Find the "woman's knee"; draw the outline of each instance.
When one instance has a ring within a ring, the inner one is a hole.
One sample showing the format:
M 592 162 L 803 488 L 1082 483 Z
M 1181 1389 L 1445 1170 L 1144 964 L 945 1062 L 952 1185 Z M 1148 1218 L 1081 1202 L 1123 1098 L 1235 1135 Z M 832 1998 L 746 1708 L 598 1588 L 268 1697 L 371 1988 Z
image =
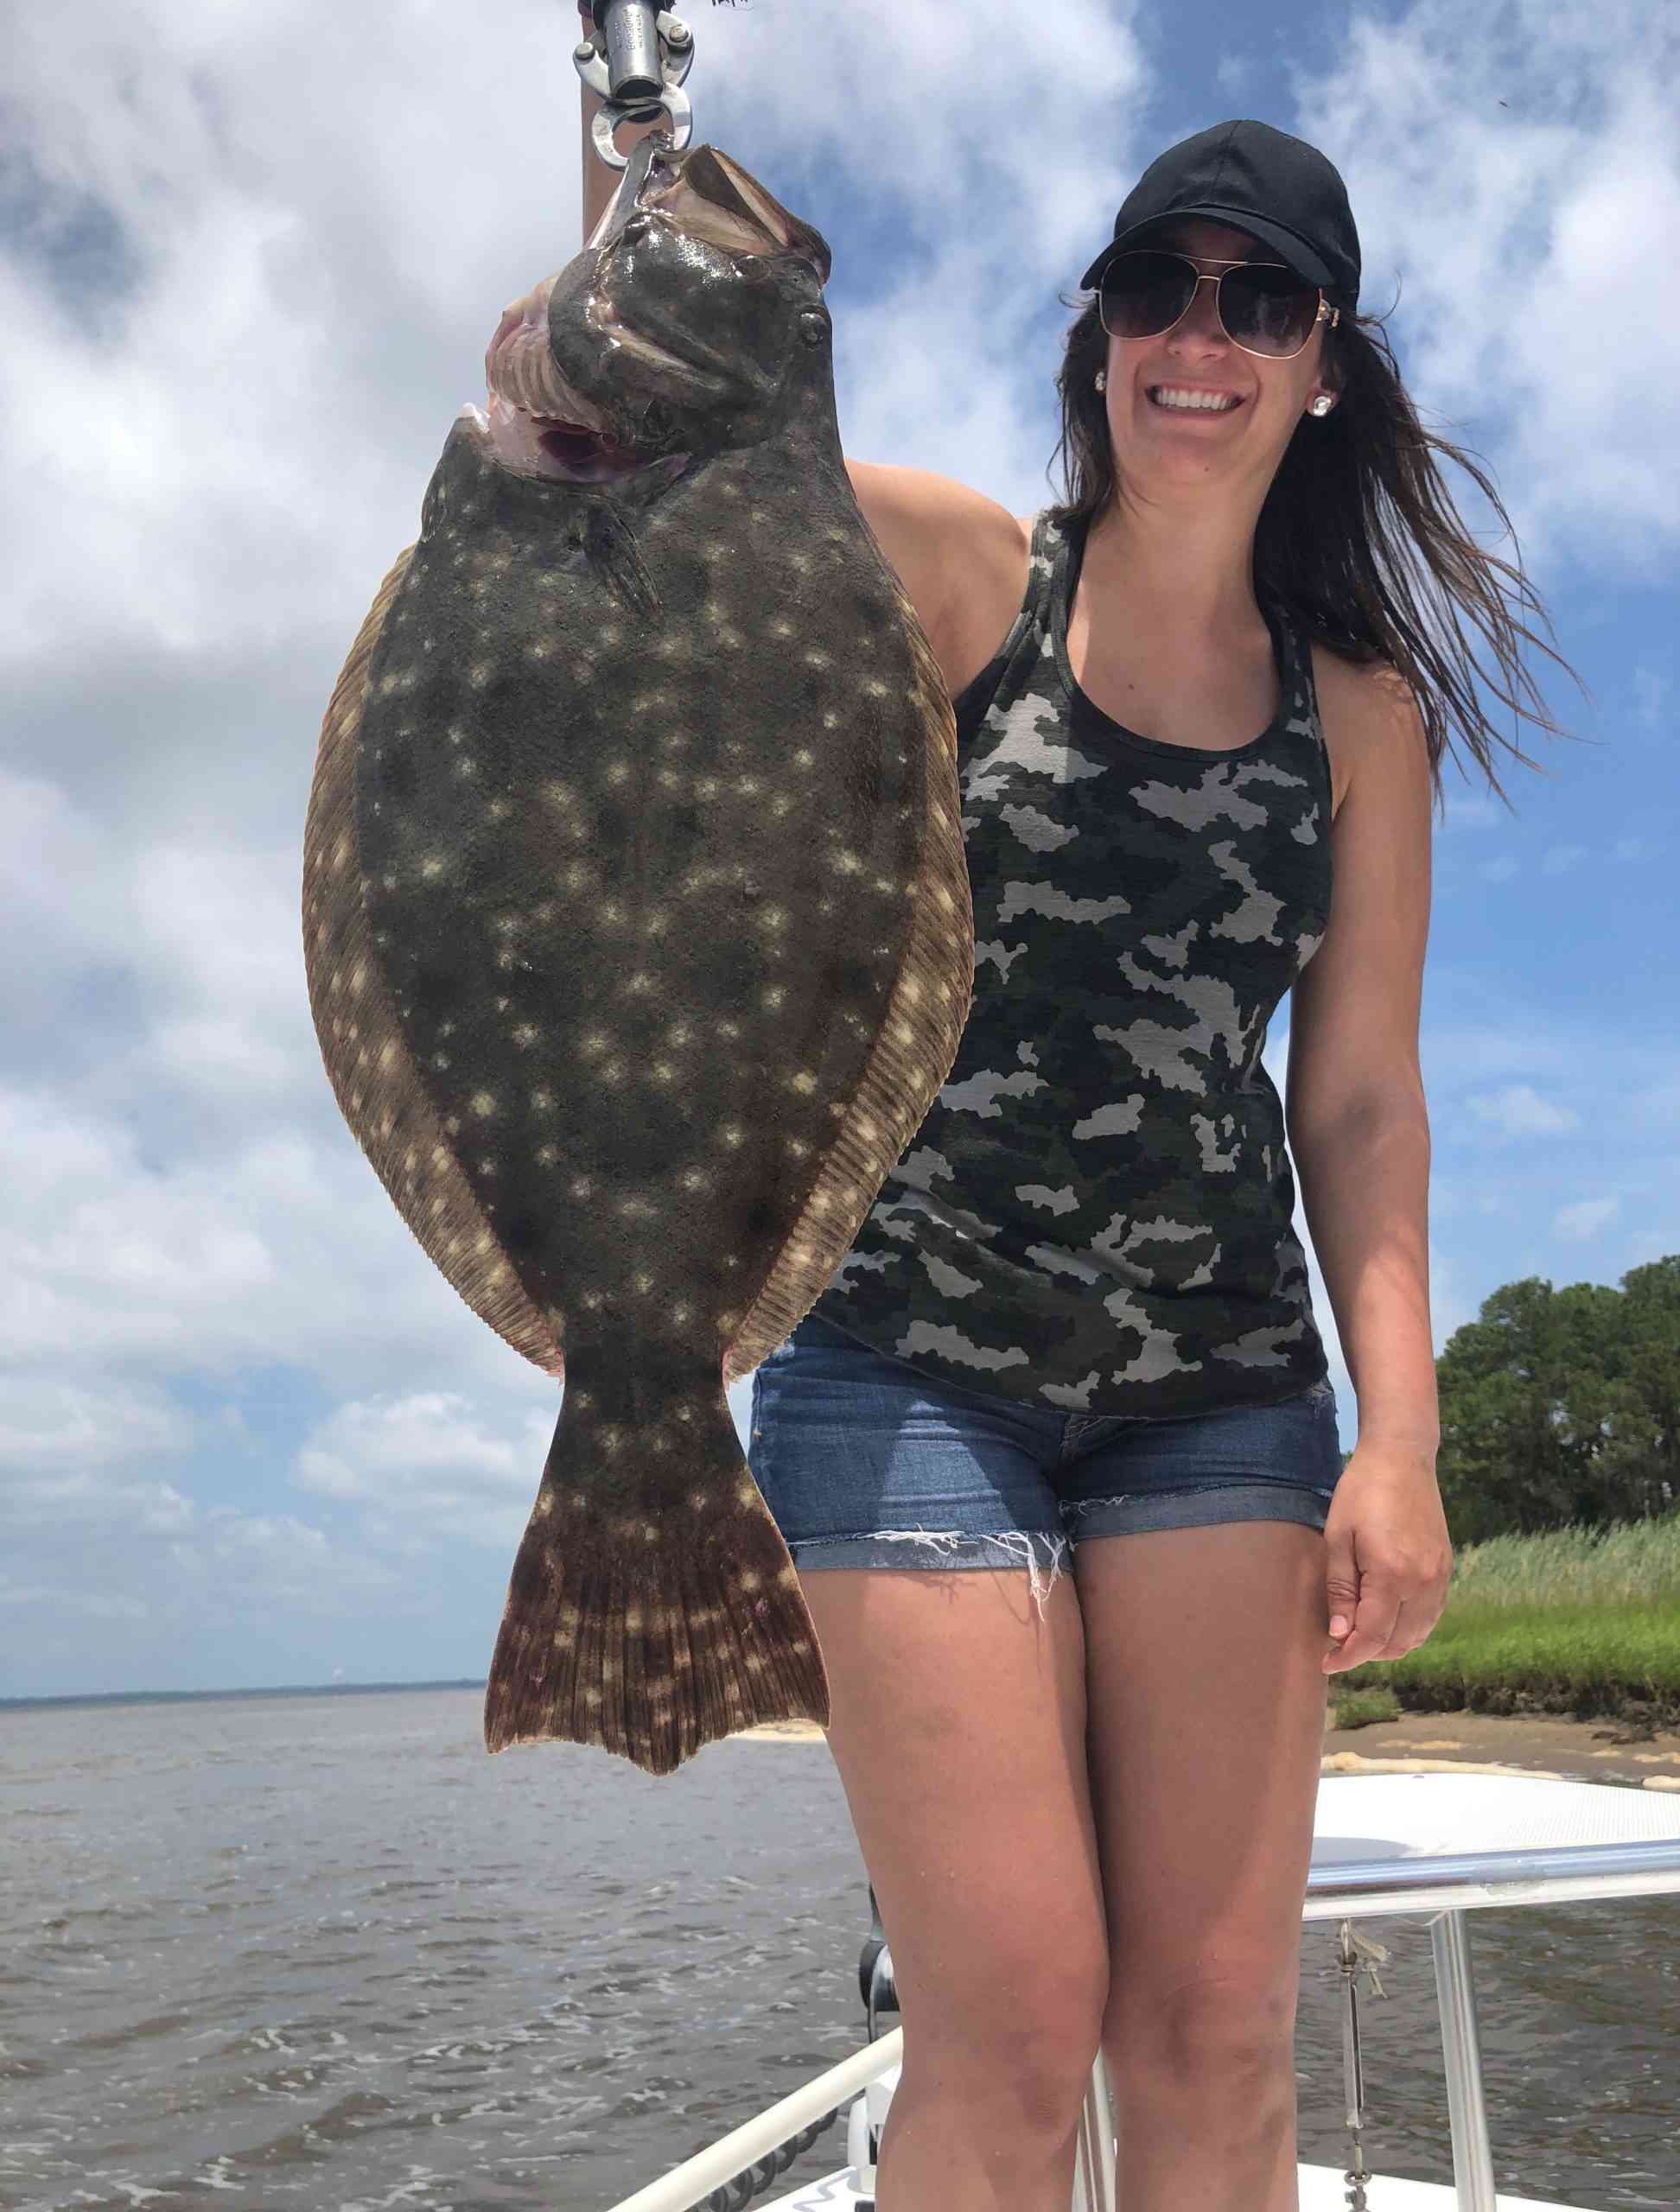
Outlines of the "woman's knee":
M 991 2005 L 964 2018 L 959 2007 L 931 2022 L 905 2015 L 905 2080 L 913 2077 L 925 2092 L 950 2098 L 977 2113 L 1007 2113 L 1011 2128 L 1059 2143 L 1079 2116 L 1102 2039 L 1103 2005 L 1098 1993 L 1046 1976 L 1040 1982 L 1018 1981 L 1013 1992 L 1001 1983 Z

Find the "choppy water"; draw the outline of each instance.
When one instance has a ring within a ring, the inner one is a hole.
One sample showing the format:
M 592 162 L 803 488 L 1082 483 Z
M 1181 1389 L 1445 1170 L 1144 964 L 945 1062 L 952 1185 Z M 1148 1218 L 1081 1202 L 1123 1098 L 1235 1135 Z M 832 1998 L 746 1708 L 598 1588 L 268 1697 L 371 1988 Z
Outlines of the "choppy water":
M 309 2212 L 597 2212 L 856 2048 L 863 2032 L 855 1969 L 869 1921 L 866 1878 L 825 1747 L 734 1739 L 659 1781 L 586 1747 L 549 1745 L 485 1757 L 477 1691 L 0 1712 L 0 2208 L 303 2207 Z M 1498 2186 L 1605 2212 L 1672 2212 L 1680 2201 L 1680 1906 L 1664 1899 L 1472 1915 Z M 1427 1927 L 1423 1916 L 1367 1925 L 1392 1951 L 1380 2001 L 1360 1990 L 1373 2169 L 1447 2183 L 1452 2173 Z M 1298 2046 L 1301 2157 L 1331 2165 L 1345 2161 L 1333 1929 L 1304 1929 Z M 839 2122 L 775 2186 L 782 2190 L 844 2164 Z

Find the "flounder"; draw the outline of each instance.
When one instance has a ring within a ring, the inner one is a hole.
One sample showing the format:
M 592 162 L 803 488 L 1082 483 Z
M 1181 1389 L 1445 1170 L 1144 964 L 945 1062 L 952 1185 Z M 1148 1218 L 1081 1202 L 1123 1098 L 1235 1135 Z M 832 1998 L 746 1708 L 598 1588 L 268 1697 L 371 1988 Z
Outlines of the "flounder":
M 424 499 L 419 537 L 385 576 L 334 689 L 321 735 L 304 840 L 303 922 L 310 1007 L 337 1103 L 407 1224 L 456 1290 L 510 1344 L 564 1385 L 557 1428 L 511 1580 L 486 1693 L 487 1747 L 552 1738 L 595 1744 L 663 1775 L 710 1741 L 767 1720 L 829 1719 L 828 1679 L 796 1570 L 742 1455 L 724 1392 L 785 1338 L 824 1287 L 951 1068 L 970 1007 L 974 949 L 951 709 L 926 636 L 851 494 L 836 423 L 825 244 L 722 152 L 645 140 L 592 246 L 505 315 L 487 357 L 489 407 L 457 418 Z

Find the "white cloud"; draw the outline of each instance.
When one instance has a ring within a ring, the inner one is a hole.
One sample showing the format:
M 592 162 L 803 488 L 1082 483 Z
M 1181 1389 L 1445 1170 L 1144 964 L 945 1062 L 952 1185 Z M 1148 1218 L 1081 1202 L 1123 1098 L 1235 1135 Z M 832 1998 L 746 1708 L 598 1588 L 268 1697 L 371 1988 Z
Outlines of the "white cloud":
M 1594 1235 L 1616 1217 L 1620 1207 L 1620 1199 L 1612 1197 L 1576 1202 L 1558 1209 L 1553 1219 L 1554 1232 L 1559 1236 L 1576 1240 L 1584 1240 Z
M 483 1416 L 459 1393 L 430 1391 L 342 1403 L 315 1431 L 296 1455 L 296 1475 L 302 1488 L 358 1506 L 366 1534 L 381 1549 L 409 1553 L 432 1548 L 448 1537 L 487 1545 L 511 1559 L 535 1499 L 560 1402 L 557 1390 L 550 1407 L 514 1417 L 515 1409 L 505 1408 L 499 1431 L 486 1427 Z
M 1492 1095 L 1473 1096 L 1465 1102 L 1470 1112 L 1486 1126 L 1507 1139 L 1565 1134 L 1579 1126 L 1579 1116 L 1573 1110 L 1545 1100 L 1530 1085 L 1517 1084 Z
M 1445 815 L 1441 828 L 1449 831 L 1508 825 L 1511 819 L 1509 811 L 1494 797 L 1473 794 L 1469 796 L 1455 798 Z
M 1642 726 L 1650 729 L 1656 729 L 1666 715 L 1672 686 L 1666 676 L 1642 663 L 1635 668 L 1631 677 L 1636 718 Z
M 55 1479 L 185 1450 L 192 1441 L 193 1424 L 155 1383 L 124 1384 L 96 1371 L 92 1376 L 27 1369 L 0 1378 L 0 1466 L 10 1478 L 53 1474 Z M 20 1495 L 16 1486 L 0 1491 L 0 1516 Z
M 1582 845 L 1566 844 L 1549 848 L 1543 858 L 1541 873 L 1547 876 L 1564 874 L 1577 868 L 1581 861 L 1588 857 L 1590 849 Z
M 1492 884 L 1499 884 L 1510 880 L 1520 872 L 1521 863 L 1518 859 L 1506 855 L 1477 865 L 1476 874 L 1481 880 Z
M 1403 279 L 1403 373 L 1428 404 L 1427 423 L 1457 442 L 1491 453 L 1529 565 L 1543 564 L 1563 539 L 1607 568 L 1660 582 L 1680 524 L 1672 485 L 1679 442 L 1673 421 L 1653 412 L 1650 395 L 1680 383 L 1680 298 L 1647 279 L 1680 226 L 1680 145 L 1671 99 L 1680 54 L 1680 19 L 1641 0 L 1505 0 L 1472 10 L 1454 0 L 1417 0 L 1394 16 L 1356 12 L 1329 67 L 1301 73 L 1296 94 L 1312 137 L 1342 168 L 1366 250 L 1363 310 L 1384 309 Z M 1467 516 L 1486 512 L 1466 483 Z

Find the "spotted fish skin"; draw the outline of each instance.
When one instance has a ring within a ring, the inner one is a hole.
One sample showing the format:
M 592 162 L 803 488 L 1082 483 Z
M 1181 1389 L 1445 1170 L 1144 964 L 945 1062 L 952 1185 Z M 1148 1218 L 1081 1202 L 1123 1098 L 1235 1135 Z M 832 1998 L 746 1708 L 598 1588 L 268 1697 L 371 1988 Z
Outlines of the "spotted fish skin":
M 481 1317 L 567 1388 L 530 1523 L 514 1564 L 486 1698 L 486 1742 L 590 1741 L 663 1774 L 713 1739 L 775 1718 L 829 1719 L 826 1672 L 790 1556 L 743 1459 L 723 1390 L 782 1340 L 821 1292 L 951 1069 L 969 1008 L 974 950 L 951 709 L 925 636 L 850 494 L 835 422 L 823 243 L 716 149 L 633 169 L 610 237 L 555 280 L 545 307 L 554 392 L 597 438 L 607 474 L 580 480 L 515 467 L 472 414 L 456 422 L 425 498 L 419 541 L 393 567 L 356 642 L 324 723 L 305 842 L 305 965 L 327 1071 L 351 1127 L 427 1252 Z

